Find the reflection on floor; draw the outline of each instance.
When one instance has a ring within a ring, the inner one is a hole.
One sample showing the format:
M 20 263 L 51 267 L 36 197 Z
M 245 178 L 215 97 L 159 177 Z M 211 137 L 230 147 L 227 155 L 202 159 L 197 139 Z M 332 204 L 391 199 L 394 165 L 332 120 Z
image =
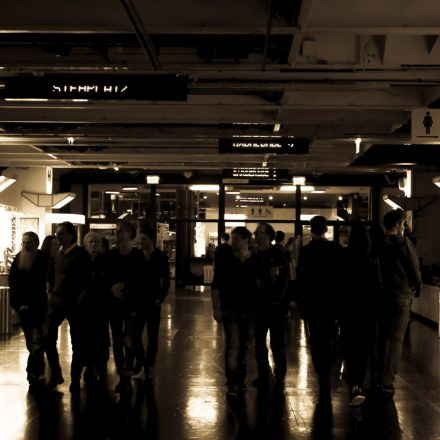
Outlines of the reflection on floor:
M 264 393 L 259 393 L 249 385 L 255 374 L 255 365 L 252 361 L 248 373 L 248 389 L 242 398 L 232 404 L 226 402 L 223 369 L 223 329 L 212 319 L 209 293 L 182 291 L 171 295 L 163 306 L 159 350 L 154 383 L 136 383 L 133 395 L 121 396 L 113 391 L 117 379 L 111 360 L 109 370 L 108 393 L 87 390 L 83 384 L 79 399 L 71 399 L 68 380 L 55 391 L 37 396 L 28 394 L 25 370 L 26 354 L 23 335 L 19 333 L 11 338 L 0 342 L 0 440 L 27 439 L 143 439 L 150 438 L 179 440 L 192 439 L 331 439 L 413 439 L 424 440 L 440 438 L 440 392 L 439 341 L 436 331 L 416 321 L 411 322 L 394 400 L 382 401 L 370 398 L 362 409 L 349 409 L 348 389 L 339 374 L 340 362 L 334 370 L 331 410 L 320 409 L 316 404 L 317 383 L 312 369 L 303 324 L 294 316 L 289 322 L 287 338 L 288 352 L 288 374 L 285 393 L 280 395 L 273 388 Z M 59 341 L 60 354 L 65 378 L 69 378 L 70 348 L 68 327 L 63 323 Z

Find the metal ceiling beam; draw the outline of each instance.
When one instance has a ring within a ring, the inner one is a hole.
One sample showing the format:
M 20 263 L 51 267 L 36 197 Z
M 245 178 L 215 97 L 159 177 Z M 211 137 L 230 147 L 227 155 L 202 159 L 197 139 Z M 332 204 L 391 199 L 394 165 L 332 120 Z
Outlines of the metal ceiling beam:
M 157 53 L 149 33 L 147 32 L 137 11 L 131 0 L 120 0 L 126 12 L 131 23 L 138 38 L 142 48 L 151 62 L 155 70 L 158 70 L 162 67 Z

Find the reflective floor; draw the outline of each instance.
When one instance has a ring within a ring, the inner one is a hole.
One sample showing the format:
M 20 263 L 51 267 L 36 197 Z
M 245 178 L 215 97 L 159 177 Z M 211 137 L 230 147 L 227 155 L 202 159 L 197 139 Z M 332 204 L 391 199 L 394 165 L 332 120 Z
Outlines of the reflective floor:
M 332 407 L 330 411 L 321 410 L 316 405 L 317 382 L 312 368 L 303 325 L 296 317 L 295 310 L 289 322 L 287 338 L 288 352 L 288 374 L 285 393 L 281 395 L 271 388 L 265 393 L 259 393 L 249 384 L 255 376 L 255 363 L 251 362 L 248 374 L 248 388 L 243 398 L 231 404 L 226 401 L 223 368 L 223 331 L 212 318 L 209 292 L 181 291 L 170 295 L 163 307 L 159 349 L 154 383 L 136 383 L 133 394 L 121 396 L 113 391 L 117 378 L 110 360 L 108 392 L 88 391 L 83 384 L 79 399 L 72 399 L 68 389 L 70 384 L 68 380 L 54 391 L 35 396 L 28 394 L 25 369 L 27 355 L 22 334 L 18 333 L 11 338 L 0 341 L 0 440 L 31 439 L 146 439 L 150 438 L 179 440 L 192 439 L 214 440 L 229 439 L 411 439 L 424 440 L 440 438 L 440 386 L 439 341 L 437 331 L 415 320 L 411 321 L 403 357 L 394 400 L 384 401 L 370 398 L 362 409 L 350 409 L 348 392 L 344 379 L 340 377 L 341 361 L 336 364 L 333 378 Z M 59 341 L 60 356 L 65 378 L 69 377 L 70 356 L 68 327 L 63 323 Z

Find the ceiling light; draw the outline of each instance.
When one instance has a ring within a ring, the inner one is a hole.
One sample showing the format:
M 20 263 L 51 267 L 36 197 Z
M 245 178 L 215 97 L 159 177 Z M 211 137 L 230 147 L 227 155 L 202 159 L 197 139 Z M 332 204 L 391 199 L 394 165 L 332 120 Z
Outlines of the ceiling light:
M 32 203 L 36 206 L 41 207 L 46 207 L 56 209 L 58 209 L 64 206 L 75 198 L 77 194 L 70 192 L 54 194 L 38 193 L 22 192 L 21 195 Z
M 119 167 L 118 166 L 114 166 L 113 168 L 115 171 L 119 171 Z
M 208 198 L 205 194 L 203 197 L 203 199 L 207 199 Z
M 275 123 L 274 125 L 273 132 L 279 132 L 281 127 L 281 124 L 279 123 Z
M 384 195 L 383 198 L 384 202 L 388 204 L 393 210 L 402 209 L 403 209 L 397 202 L 399 198 L 391 195 Z
M 1 177 L 0 175 L 0 192 L 4 191 L 7 188 L 15 182 L 16 182 L 16 179 L 10 178 L 2 175 Z
M 57 224 L 68 221 L 69 223 L 84 225 L 85 223 L 85 216 L 81 214 L 56 213 L 47 213 L 45 217 L 46 223 L 53 224 Z
M 434 177 L 432 181 L 434 184 L 440 188 L 440 176 L 436 177 Z
M 233 195 L 240 194 L 240 191 L 226 191 L 226 194 Z
M 111 194 L 116 195 L 121 193 L 118 191 L 105 191 L 105 194 Z
M 69 145 L 70 145 L 74 144 L 75 138 L 73 137 L 67 137 L 67 141 Z
M 360 152 L 360 147 L 362 140 L 362 138 L 358 137 L 355 140 L 356 150 L 356 154 L 359 154 Z
M 315 191 L 311 191 L 311 193 L 317 194 L 321 194 L 325 193 L 325 190 L 313 190 Z
M 76 194 L 69 194 L 57 203 L 51 207 L 54 209 L 59 209 L 71 202 L 74 198 L 75 198 Z
M 273 196 L 271 194 L 269 197 L 269 200 L 273 200 Z
M 305 196 L 304 195 L 303 200 L 308 200 L 308 198 L 309 197 Z
M 304 186 L 306 182 L 306 180 L 305 176 L 294 176 L 292 180 L 293 185 L 298 186 Z
M 200 191 L 211 192 L 215 192 L 219 191 L 219 185 L 209 185 L 199 184 L 197 185 L 193 185 L 189 186 L 189 189 L 192 191 Z
M 290 185 L 285 185 L 280 187 L 280 191 L 285 192 L 296 192 L 296 186 Z M 315 188 L 314 186 L 304 185 L 305 186 L 301 186 L 301 191 L 304 192 L 311 192 L 315 190 Z
M 338 200 L 341 201 L 343 200 L 343 197 L 342 196 L 338 196 Z
M 137 191 L 138 189 L 138 187 L 123 187 L 122 190 L 127 191 Z
M 148 175 L 147 174 L 146 179 L 147 184 L 159 184 L 160 180 L 160 176 L 158 175 Z

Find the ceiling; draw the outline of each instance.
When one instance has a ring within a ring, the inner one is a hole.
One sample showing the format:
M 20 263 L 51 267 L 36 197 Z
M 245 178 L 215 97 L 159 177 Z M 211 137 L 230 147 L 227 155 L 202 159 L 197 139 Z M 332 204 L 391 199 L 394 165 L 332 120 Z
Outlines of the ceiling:
M 375 145 L 381 146 L 409 143 L 411 108 L 437 107 L 440 99 L 440 10 L 437 0 L 369 0 L 241 0 L 178 0 L 144 2 L 137 0 L 47 0 L 41 3 L 30 0 L 10 0 L 2 5 L 0 20 L 0 98 L 4 97 L 6 77 L 40 78 L 50 74 L 83 76 L 93 74 L 119 75 L 180 74 L 187 78 L 187 97 L 185 101 L 126 99 L 76 101 L 56 99 L 46 101 L 0 100 L 0 166 L 52 166 L 58 168 L 124 168 L 132 170 L 151 170 L 163 173 L 182 171 L 204 172 L 216 175 L 225 169 L 263 165 L 288 170 L 290 174 L 339 174 L 372 173 L 399 167 L 399 164 L 358 161 L 354 167 L 356 137 L 362 137 L 361 152 Z M 310 139 L 309 154 L 218 154 L 218 140 L 235 136 L 278 136 Z

